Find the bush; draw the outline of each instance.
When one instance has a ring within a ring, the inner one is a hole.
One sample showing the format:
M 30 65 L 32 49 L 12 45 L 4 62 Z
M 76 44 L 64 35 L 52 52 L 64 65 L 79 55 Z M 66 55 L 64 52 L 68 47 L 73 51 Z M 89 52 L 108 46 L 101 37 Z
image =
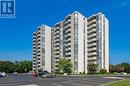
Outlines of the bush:
M 59 72 L 65 74 L 63 73 L 71 74 L 72 72 L 72 63 L 65 58 L 61 58 L 58 63 L 59 71 Z
M 100 72 L 102 74 L 106 74 L 107 72 L 107 70 L 105 69 L 101 69 Z
M 91 64 L 88 64 L 88 74 L 96 74 L 98 64 L 93 63 L 89 63 Z

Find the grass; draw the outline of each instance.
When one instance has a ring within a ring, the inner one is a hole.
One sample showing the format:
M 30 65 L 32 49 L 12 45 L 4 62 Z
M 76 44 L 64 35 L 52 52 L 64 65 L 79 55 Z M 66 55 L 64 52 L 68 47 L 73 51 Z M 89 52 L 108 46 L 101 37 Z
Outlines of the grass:
M 96 74 L 80 74 L 78 75 L 82 75 L 95 76 L 112 76 L 117 74 L 108 73 L 104 74 L 98 73 Z
M 105 74 L 102 74 L 98 73 L 100 74 L 95 74 L 93 75 L 102 76 L 112 76 L 117 74 L 110 74 L 112 73 L 107 74 L 109 73 Z
M 113 74 L 109 73 L 110 74 L 71 74 L 66 76 L 80 76 L 78 77 L 82 76 L 80 77 L 85 76 L 113 76 L 117 74 Z M 60 76 L 61 75 L 62 76 L 64 74 L 57 74 Z
M 130 86 L 130 79 L 124 79 L 126 80 L 116 81 L 118 82 L 113 82 L 109 84 L 103 85 L 104 86 Z

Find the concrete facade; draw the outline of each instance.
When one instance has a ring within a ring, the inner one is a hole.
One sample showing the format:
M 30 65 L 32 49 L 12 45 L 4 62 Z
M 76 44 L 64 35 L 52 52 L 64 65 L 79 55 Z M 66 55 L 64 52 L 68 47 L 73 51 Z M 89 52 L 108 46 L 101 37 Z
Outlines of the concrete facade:
M 33 33 L 33 70 L 37 71 L 41 71 L 46 70 L 50 72 L 51 72 L 51 27 L 44 25 L 40 26 L 39 26 L 36 32 Z
M 51 71 L 54 72 L 58 71 L 58 63 L 60 58 L 66 58 L 71 61 L 72 65 L 73 65 L 72 69 L 73 73 L 77 74 L 78 73 L 88 73 L 88 64 L 91 63 L 98 64 L 97 72 L 99 72 L 101 68 L 102 69 L 107 69 L 107 72 L 109 72 L 109 22 L 107 18 L 106 18 L 104 14 L 100 13 L 95 14 L 89 17 L 86 17 L 84 16 L 80 13 L 76 11 L 71 14 L 67 15 L 64 19 L 64 20 L 59 22 L 54 25 L 50 33 L 50 29 L 46 32 L 45 36 L 48 38 L 45 40 L 49 42 L 44 46 L 46 47 L 47 45 L 47 50 L 45 47 L 45 51 L 49 52 L 46 57 L 49 56 L 49 59 L 48 59 L 45 61 L 46 65 L 49 64 L 48 66 L 48 68 L 50 68 L 49 66 L 51 66 L 51 68 Z M 50 65 L 49 60 L 50 60 L 50 56 L 51 54 L 51 65 Z M 48 44 L 51 40 L 51 45 Z M 52 47 L 49 49 L 48 51 L 48 47 Z M 33 35 L 34 37 L 35 39 L 35 35 Z M 33 33 L 36 34 L 36 33 L 37 32 Z M 52 52 L 50 53 L 49 51 L 50 51 Z M 49 36 L 46 35 L 48 34 Z M 49 39 L 50 41 L 48 41 Z M 33 43 L 35 43 L 34 41 Z M 35 58 L 35 55 L 34 56 Z M 35 64 L 35 61 L 34 62 Z

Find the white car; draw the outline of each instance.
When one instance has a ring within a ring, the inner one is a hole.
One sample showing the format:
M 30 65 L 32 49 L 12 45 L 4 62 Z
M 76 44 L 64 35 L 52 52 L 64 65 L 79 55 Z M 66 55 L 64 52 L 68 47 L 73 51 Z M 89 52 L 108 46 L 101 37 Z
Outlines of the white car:
M 17 74 L 17 72 L 12 73 L 15 74 Z
M 67 73 L 64 73 L 64 76 L 67 76 Z
M 0 77 L 5 77 L 6 75 L 6 73 L 4 72 L 0 72 Z

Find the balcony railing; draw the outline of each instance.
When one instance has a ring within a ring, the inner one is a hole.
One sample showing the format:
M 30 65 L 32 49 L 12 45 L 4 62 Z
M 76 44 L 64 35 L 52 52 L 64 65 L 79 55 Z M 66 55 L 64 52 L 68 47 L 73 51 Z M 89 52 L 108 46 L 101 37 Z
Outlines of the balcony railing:
M 95 19 L 92 20 L 87 23 L 89 25 L 95 22 L 97 22 L 97 20 Z
M 92 47 L 96 47 L 96 43 L 90 43 L 89 45 L 88 43 L 88 48 Z
M 94 28 L 88 31 L 88 35 L 91 35 L 92 33 L 96 33 L 97 29 L 96 31 L 96 28 Z
M 93 39 L 89 39 L 88 42 L 96 42 L 96 38 L 91 38 Z

